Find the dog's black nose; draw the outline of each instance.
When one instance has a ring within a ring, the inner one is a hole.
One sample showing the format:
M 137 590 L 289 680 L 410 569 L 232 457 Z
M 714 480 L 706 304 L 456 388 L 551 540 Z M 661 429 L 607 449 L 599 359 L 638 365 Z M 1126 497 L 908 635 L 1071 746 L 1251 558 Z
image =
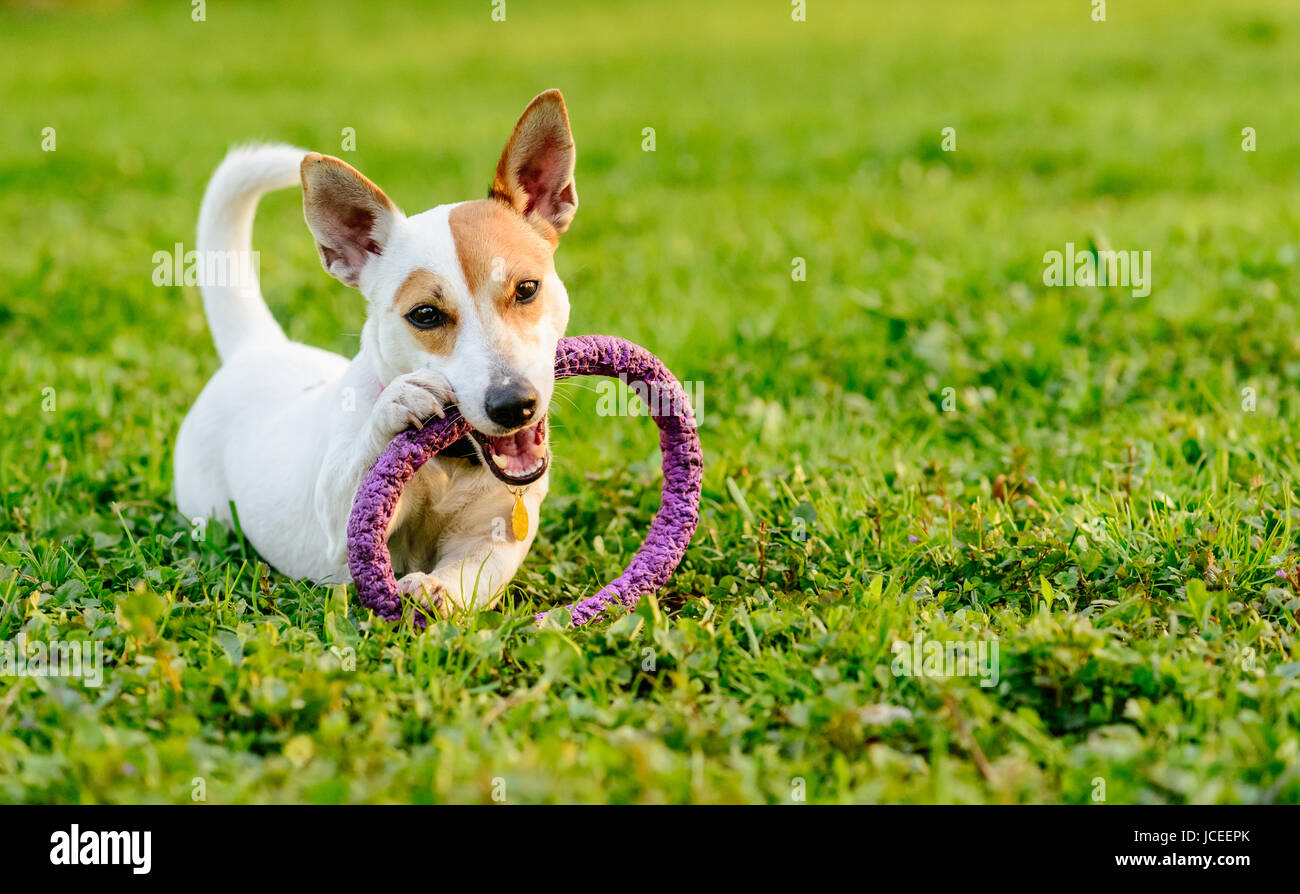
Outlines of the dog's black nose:
M 485 404 L 486 413 L 491 421 L 503 427 L 512 429 L 531 424 L 537 405 L 537 391 L 527 382 L 519 381 L 509 384 L 491 386 L 486 393 Z

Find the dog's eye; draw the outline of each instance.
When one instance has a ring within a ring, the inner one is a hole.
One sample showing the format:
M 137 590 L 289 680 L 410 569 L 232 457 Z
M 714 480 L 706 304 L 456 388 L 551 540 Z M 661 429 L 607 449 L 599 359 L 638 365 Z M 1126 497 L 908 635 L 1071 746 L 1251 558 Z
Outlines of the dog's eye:
M 425 330 L 441 327 L 448 322 L 448 317 L 444 312 L 430 305 L 421 305 L 407 313 L 405 319 L 413 326 L 418 329 Z
M 518 303 L 526 304 L 532 301 L 536 297 L 539 287 L 538 281 L 534 280 L 527 280 L 519 283 L 516 288 L 515 293 L 515 298 Z

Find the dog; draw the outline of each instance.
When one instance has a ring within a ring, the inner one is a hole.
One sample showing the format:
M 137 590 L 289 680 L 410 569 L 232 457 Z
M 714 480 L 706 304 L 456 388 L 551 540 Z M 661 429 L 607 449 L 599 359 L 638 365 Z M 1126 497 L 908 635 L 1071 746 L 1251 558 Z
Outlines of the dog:
M 366 298 L 367 316 L 353 360 L 289 340 L 272 316 L 256 284 L 201 286 L 205 314 L 222 363 L 179 428 L 174 454 L 176 503 L 188 519 L 237 521 L 255 550 L 282 574 L 323 583 L 348 582 L 346 526 L 355 493 L 365 473 L 394 436 L 456 407 L 473 428 L 472 434 L 429 461 L 405 487 L 389 528 L 389 547 L 400 590 L 427 610 L 443 614 L 492 606 L 515 574 L 537 534 L 540 506 L 547 492 L 550 458 L 547 413 L 554 388 L 553 361 L 571 311 L 567 292 L 553 265 L 554 252 L 576 212 L 575 145 L 561 92 L 551 89 L 534 98 L 520 117 L 498 161 L 489 196 L 405 216 L 377 185 L 340 159 L 282 144 L 234 148 L 216 169 L 203 197 L 198 224 L 198 256 L 250 251 L 252 220 L 261 194 L 301 183 L 305 219 L 325 271 Z M 526 512 L 526 532 L 509 523 Z

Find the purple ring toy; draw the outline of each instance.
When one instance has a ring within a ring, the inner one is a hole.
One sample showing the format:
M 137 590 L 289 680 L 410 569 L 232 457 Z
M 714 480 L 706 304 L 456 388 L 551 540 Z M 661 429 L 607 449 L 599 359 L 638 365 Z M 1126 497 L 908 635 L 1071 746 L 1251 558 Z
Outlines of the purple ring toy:
M 660 430 L 663 473 L 661 508 L 652 521 L 646 539 L 622 574 L 595 594 L 568 607 L 574 627 L 588 622 L 615 601 L 631 608 L 642 596 L 661 587 L 680 563 L 697 525 L 702 483 L 702 453 L 692 409 L 679 382 L 652 353 L 628 341 L 612 336 L 588 335 L 560 339 L 557 349 L 554 376 L 558 379 L 581 375 L 619 376 L 626 383 L 645 383 L 656 397 L 649 409 Z M 348 564 L 361 604 L 389 621 L 401 618 L 402 601 L 393 572 L 386 533 L 403 487 L 430 458 L 470 432 L 470 425 L 452 408 L 443 419 L 433 419 L 420 430 L 403 432 L 393 439 L 368 472 L 357 491 L 348 524 Z M 415 612 L 415 625 L 424 626 L 423 612 Z M 540 623 L 546 612 L 536 615 Z

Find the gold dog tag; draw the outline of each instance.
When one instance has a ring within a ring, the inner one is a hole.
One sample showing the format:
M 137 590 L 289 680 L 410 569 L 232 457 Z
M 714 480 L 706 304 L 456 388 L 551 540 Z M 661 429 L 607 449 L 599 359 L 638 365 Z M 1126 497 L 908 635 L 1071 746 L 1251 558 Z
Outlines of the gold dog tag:
M 526 506 L 521 498 L 525 489 L 520 489 L 513 492 L 515 499 L 512 515 L 512 528 L 516 540 L 521 542 L 527 537 L 529 530 L 529 518 Z

